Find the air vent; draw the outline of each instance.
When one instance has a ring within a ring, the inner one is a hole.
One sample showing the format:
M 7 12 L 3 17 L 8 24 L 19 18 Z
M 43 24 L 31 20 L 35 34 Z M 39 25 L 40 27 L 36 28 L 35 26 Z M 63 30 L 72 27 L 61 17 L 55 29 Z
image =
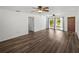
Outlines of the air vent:
M 20 10 L 16 10 L 16 12 L 22 12 Z

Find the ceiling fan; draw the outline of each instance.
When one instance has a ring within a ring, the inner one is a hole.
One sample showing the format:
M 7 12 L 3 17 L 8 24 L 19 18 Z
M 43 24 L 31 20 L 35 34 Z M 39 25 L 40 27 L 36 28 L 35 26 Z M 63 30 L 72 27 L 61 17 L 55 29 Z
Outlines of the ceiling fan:
M 43 6 L 38 6 L 33 8 L 33 12 L 40 12 L 38 13 L 45 12 L 49 12 L 49 7 Z

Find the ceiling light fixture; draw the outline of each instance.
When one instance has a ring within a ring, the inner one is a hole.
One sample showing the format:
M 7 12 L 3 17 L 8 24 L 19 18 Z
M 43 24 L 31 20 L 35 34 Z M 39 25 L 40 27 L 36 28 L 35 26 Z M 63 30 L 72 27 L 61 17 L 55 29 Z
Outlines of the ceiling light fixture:
M 38 10 L 37 12 L 42 13 L 43 11 L 42 10 Z

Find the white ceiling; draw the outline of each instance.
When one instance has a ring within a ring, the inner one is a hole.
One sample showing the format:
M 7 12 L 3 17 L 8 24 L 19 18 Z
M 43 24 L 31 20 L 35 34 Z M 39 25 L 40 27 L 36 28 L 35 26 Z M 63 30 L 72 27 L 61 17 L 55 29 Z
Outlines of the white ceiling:
M 77 12 L 79 10 L 79 6 L 48 6 L 49 8 L 49 12 L 47 13 L 56 13 L 63 12 L 61 13 L 65 12 L 67 13 L 68 12 Z M 34 6 L 0 6 L 0 9 L 6 9 L 14 11 L 18 10 L 23 12 L 30 13 L 32 12 L 33 7 L 36 7 Z

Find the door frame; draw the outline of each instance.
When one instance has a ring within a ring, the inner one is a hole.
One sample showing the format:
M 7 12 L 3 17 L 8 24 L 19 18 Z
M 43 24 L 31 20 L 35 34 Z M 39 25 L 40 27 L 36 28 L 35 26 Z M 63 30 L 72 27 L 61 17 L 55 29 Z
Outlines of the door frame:
M 30 32 L 34 32 L 34 17 L 32 16 L 28 16 L 28 31 L 28 32 L 32 31 Z M 32 18 L 31 21 L 32 19 L 32 24 L 30 24 L 30 18 Z M 29 28 L 30 26 L 31 25 L 32 25 L 32 29 Z

